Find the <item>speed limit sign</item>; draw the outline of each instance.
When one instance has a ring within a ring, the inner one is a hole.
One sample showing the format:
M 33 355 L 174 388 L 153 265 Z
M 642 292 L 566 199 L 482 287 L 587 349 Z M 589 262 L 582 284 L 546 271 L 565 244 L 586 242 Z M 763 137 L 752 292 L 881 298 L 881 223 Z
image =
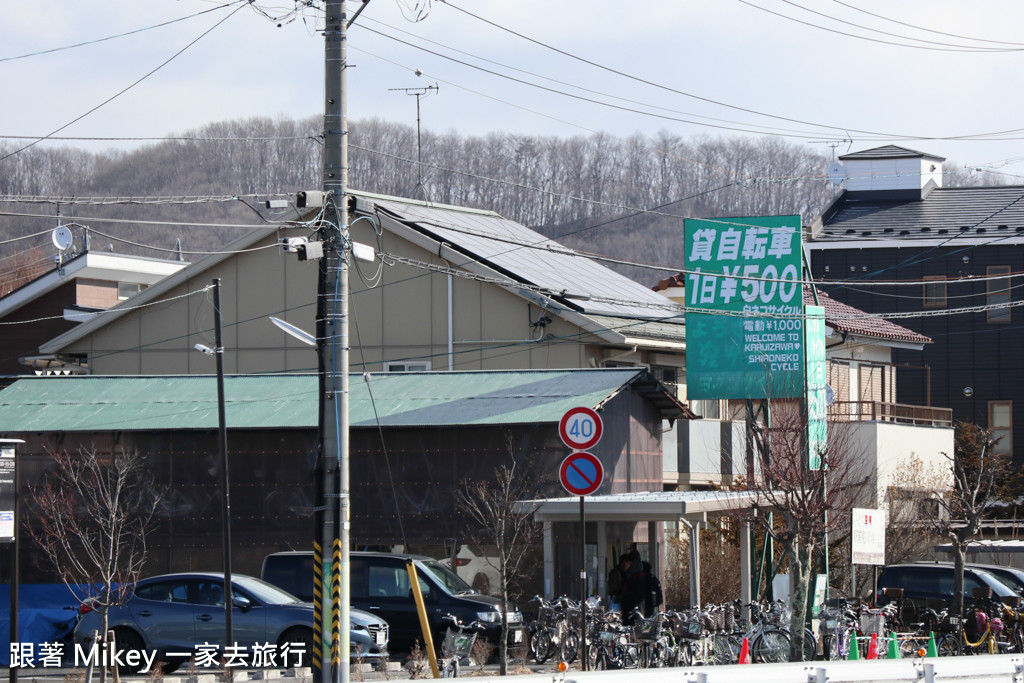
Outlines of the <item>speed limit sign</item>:
M 559 425 L 559 433 L 561 440 L 571 449 L 581 451 L 591 448 L 600 440 L 603 430 L 603 426 L 600 416 L 592 409 L 585 407 L 577 407 L 568 409 L 561 419 Z

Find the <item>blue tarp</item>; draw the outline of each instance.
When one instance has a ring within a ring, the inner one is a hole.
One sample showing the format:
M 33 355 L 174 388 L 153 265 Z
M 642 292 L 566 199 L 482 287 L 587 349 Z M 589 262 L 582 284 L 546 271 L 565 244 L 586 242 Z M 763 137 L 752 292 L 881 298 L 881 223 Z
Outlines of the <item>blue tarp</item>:
M 59 641 L 69 635 L 76 623 L 79 600 L 71 590 L 63 584 L 20 584 L 18 594 L 18 643 L 34 643 L 37 649 L 40 643 Z M 10 585 L 0 585 L 0 640 L 3 644 L 0 654 L 0 665 L 8 666 L 10 662 Z

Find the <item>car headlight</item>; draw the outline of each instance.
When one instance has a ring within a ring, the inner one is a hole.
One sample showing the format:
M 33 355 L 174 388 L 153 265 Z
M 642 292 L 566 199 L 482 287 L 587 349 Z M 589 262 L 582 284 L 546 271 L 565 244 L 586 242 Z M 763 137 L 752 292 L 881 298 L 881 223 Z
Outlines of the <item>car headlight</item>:
M 507 614 L 506 623 L 511 624 L 515 624 L 522 623 L 523 619 L 521 612 L 516 611 L 514 612 L 508 612 Z
M 500 622 L 501 618 L 500 612 L 494 611 L 490 611 L 486 612 L 477 612 L 477 620 L 488 623 L 496 623 Z
M 350 629 L 353 630 L 367 630 L 365 626 L 361 624 L 354 622 L 350 622 Z

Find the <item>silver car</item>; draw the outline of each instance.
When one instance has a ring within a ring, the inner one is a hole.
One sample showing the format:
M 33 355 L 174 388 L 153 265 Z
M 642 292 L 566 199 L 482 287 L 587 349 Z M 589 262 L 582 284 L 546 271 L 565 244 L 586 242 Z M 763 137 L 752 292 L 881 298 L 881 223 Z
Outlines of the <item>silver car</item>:
M 314 606 L 260 579 L 243 575 L 232 575 L 232 642 L 225 647 L 225 616 L 222 573 L 195 572 L 155 576 L 138 582 L 126 604 L 109 609 L 109 629 L 114 630 L 119 656 L 116 662 L 123 673 L 148 672 L 158 663 L 167 674 L 194 657 L 197 667 L 225 665 L 242 668 L 309 666 L 313 652 Z M 353 609 L 350 620 L 351 657 L 369 659 L 387 657 L 388 625 L 375 615 Z M 101 628 L 101 615 L 95 611 L 84 611 L 74 632 L 76 664 L 85 666 L 90 658 L 99 664 L 102 654 L 92 635 Z

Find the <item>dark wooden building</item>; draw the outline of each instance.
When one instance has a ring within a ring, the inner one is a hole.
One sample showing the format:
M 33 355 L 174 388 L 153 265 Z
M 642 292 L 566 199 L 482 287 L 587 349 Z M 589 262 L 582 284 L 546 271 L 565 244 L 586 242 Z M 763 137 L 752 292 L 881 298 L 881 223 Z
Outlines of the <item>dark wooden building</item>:
M 1024 272 L 1024 186 L 942 187 L 942 158 L 892 145 L 841 156 L 829 175 L 845 188 L 811 228 L 809 244 L 812 274 L 829 296 L 871 314 L 883 317 L 933 339 L 923 350 L 894 348 L 893 363 L 901 367 L 897 399 L 900 403 L 951 407 L 954 420 L 973 422 L 1003 437 L 998 449 L 1024 461 L 1024 313 L 1016 310 L 1022 300 L 1017 287 Z

